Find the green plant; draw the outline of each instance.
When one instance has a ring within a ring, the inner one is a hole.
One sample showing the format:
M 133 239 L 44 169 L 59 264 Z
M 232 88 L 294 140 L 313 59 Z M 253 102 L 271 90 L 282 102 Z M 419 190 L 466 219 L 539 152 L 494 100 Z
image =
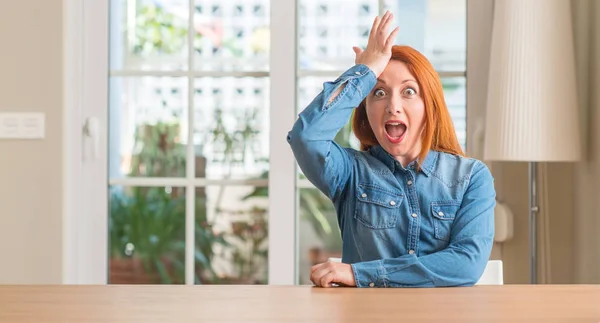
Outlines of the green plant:
M 122 190 L 112 189 L 109 226 L 110 232 L 110 253 L 112 260 L 127 257 L 135 257 L 142 260 L 146 272 L 150 273 L 157 272 L 163 283 L 183 283 L 183 277 L 185 253 L 185 204 L 183 199 L 164 188 L 147 188 L 135 187 Z
M 166 12 L 162 7 L 152 4 L 140 7 L 136 13 L 135 28 L 135 38 L 132 49 L 134 53 L 142 56 L 146 56 L 156 53 L 163 53 L 168 54 L 179 53 L 184 49 L 187 39 L 187 35 L 188 31 L 186 22 L 179 19 L 173 14 Z
M 173 123 L 159 122 L 155 124 L 143 124 L 136 129 L 135 135 L 134 156 L 133 154 L 129 175 L 136 177 L 185 177 L 186 150 L 179 140 L 180 128 L 179 123 Z
M 299 218 L 303 221 L 308 221 L 311 225 L 328 250 L 341 250 L 341 245 L 340 232 L 336 213 L 332 203 L 325 195 L 316 189 L 308 189 L 304 188 L 299 190 Z M 343 147 L 350 147 L 357 148 L 353 143 L 353 136 L 351 128 L 351 123 L 349 122 L 339 131 L 334 140 Z M 244 198 L 259 197 L 268 197 L 269 191 L 269 187 L 257 187 L 249 194 Z M 270 176 L 267 170 L 258 178 L 266 179 Z M 300 178 L 307 178 L 301 174 Z
M 185 192 L 183 188 L 175 187 L 144 187 L 116 188 L 112 187 L 110 194 L 110 212 L 109 223 L 111 259 L 140 259 L 143 263 L 147 273 L 151 275 L 156 274 L 162 283 L 182 283 L 185 267 L 183 262 L 185 258 Z M 130 175 L 148 177 L 171 177 L 182 176 L 185 171 L 185 147 L 176 140 L 179 129 L 178 123 L 158 123 L 153 125 L 146 124 L 139 126 L 135 136 L 135 153 L 132 158 Z M 195 252 L 196 282 L 213 281 L 217 279 L 211 263 L 214 256 L 213 247 L 218 244 L 227 245 L 222 234 L 216 234 L 207 218 L 206 198 L 203 191 L 198 190 L 195 206 Z
M 234 276 L 228 278 L 230 281 L 242 283 L 267 284 L 267 273 L 266 269 L 268 256 L 268 225 L 266 209 L 258 207 L 253 207 L 249 209 L 235 212 L 222 211 L 222 213 L 229 213 L 238 219 L 231 223 L 231 230 L 224 238 L 229 242 L 231 253 L 231 260 L 234 267 Z
M 183 19 L 170 12 L 163 7 L 155 4 L 146 4 L 138 7 L 136 12 L 135 23 L 135 36 L 133 42 L 130 44 L 132 53 L 143 57 L 147 57 L 156 54 L 176 54 L 184 52 L 188 39 L 188 23 L 187 19 Z M 213 37 L 203 37 L 202 32 L 207 32 L 212 29 L 209 27 L 204 27 L 197 30 L 194 34 L 194 45 L 197 52 L 201 46 L 201 42 L 206 39 L 212 39 L 212 45 L 217 48 L 228 50 L 232 56 L 238 58 L 243 57 L 244 53 L 242 46 L 242 42 L 236 37 L 231 37 L 224 39 L 222 34 L 212 35 Z M 263 52 L 268 51 L 268 46 L 265 45 L 265 37 L 268 44 L 268 29 L 264 27 L 255 29 L 252 35 L 252 48 L 257 52 Z

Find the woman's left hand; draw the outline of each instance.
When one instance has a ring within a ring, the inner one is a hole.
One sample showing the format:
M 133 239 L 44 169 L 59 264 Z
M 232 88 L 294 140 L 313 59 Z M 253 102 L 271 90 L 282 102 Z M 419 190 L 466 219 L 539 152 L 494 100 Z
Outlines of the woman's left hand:
M 311 269 L 311 280 L 316 286 L 323 287 L 332 287 L 333 283 L 345 286 L 355 287 L 356 283 L 353 271 L 351 265 L 342 263 L 332 262 L 326 262 L 313 266 Z

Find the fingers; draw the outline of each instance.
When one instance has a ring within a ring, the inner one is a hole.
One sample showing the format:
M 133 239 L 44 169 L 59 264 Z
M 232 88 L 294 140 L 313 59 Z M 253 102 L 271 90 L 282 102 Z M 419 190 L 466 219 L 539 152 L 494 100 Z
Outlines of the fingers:
M 326 275 L 329 273 L 333 273 L 333 271 L 331 268 L 327 267 L 324 267 L 320 269 L 311 274 L 311 279 L 315 284 L 320 285 L 321 279 Z
M 392 46 L 394 45 L 395 39 L 399 31 L 400 27 L 396 27 L 391 33 L 386 41 L 386 43 L 385 45 L 387 50 L 391 50 Z
M 334 267 L 330 263 L 326 262 L 324 263 L 318 264 L 311 267 L 310 280 L 316 285 L 320 287 L 327 287 L 327 284 L 333 282 L 334 274 Z M 332 276 L 324 280 L 327 275 L 331 275 Z
M 318 287 L 331 287 L 331 283 L 335 282 L 334 281 L 335 274 L 333 271 L 327 270 L 323 270 L 317 272 L 311 276 L 311 281 Z
M 355 62 L 356 62 L 361 54 L 362 54 L 363 50 L 360 48 L 355 46 L 354 45 L 353 50 L 355 54 Z
M 387 11 L 382 19 L 382 21 L 379 26 L 379 32 L 380 30 L 381 34 L 386 35 L 389 28 L 390 23 L 393 22 L 393 18 L 394 16 L 391 12 Z
M 332 283 L 334 278 L 334 274 L 331 272 L 330 272 L 326 274 L 320 279 L 320 286 L 323 287 L 332 287 L 331 284 Z
M 369 43 L 373 42 L 381 45 L 382 46 L 387 46 L 387 39 L 389 39 L 387 32 L 388 32 L 389 26 L 394 20 L 394 15 L 390 11 L 386 11 L 384 15 L 380 18 L 378 15 L 375 19 L 369 37 Z
M 379 16 L 376 16 L 373 23 L 369 37 L 370 39 L 378 29 L 381 19 Z
M 380 30 L 385 31 L 385 29 L 389 24 L 389 22 L 393 16 L 393 15 L 390 11 L 386 11 L 380 22 L 379 27 Z
M 314 272 L 318 270 L 322 267 L 328 263 L 321 263 L 316 265 L 315 265 L 311 267 L 311 276 L 312 276 Z
M 389 17 L 389 11 L 387 11 L 382 17 L 376 16 L 374 20 L 374 22 L 370 32 L 369 38 L 371 39 L 377 36 L 381 31 L 382 25 L 386 22 Z

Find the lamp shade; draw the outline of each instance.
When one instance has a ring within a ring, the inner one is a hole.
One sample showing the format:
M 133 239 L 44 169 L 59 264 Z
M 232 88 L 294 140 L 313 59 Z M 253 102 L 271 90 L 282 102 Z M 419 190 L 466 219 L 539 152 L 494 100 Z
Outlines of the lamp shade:
M 541 162 L 548 161 L 575 161 L 580 159 L 581 153 L 578 100 L 577 96 L 573 40 L 569 0 L 503 0 L 495 2 L 487 101 L 484 154 L 484 160 Z

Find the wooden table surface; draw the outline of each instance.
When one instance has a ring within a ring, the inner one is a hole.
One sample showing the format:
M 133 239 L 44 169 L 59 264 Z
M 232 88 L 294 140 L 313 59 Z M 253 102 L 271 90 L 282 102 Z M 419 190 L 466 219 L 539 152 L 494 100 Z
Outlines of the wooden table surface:
M 600 285 L 523 285 L 481 286 L 457 288 L 417 289 L 394 289 L 318 288 L 306 286 L 127 286 L 123 285 L 93 286 L 0 286 L 0 322 L 22 323 L 27 322 L 205 322 L 430 322 L 600 322 Z

